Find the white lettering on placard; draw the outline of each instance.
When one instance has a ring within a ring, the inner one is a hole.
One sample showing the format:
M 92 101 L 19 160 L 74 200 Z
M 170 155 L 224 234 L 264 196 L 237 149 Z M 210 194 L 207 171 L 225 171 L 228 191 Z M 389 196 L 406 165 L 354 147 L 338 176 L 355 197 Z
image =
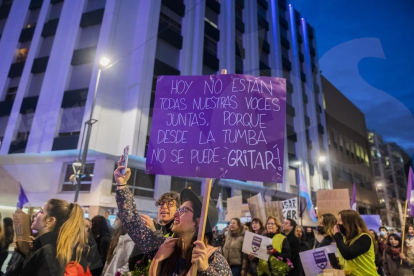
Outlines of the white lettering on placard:
M 234 130 L 229 129 L 225 129 L 224 131 L 223 129 L 224 135 L 224 142 L 227 143 L 237 143 L 240 139 L 244 139 L 246 144 L 251 145 L 256 145 L 260 143 L 261 142 L 267 143 L 265 136 L 262 130 L 259 131 L 257 135 L 256 130 L 245 130 L 247 129 L 242 130 L 238 129 Z
M 224 111 L 223 115 L 224 125 L 233 126 L 241 126 L 253 128 L 266 128 L 263 122 L 262 121 L 262 117 L 267 115 L 265 114 L 261 114 L 243 113 L 239 113 L 227 111 Z
M 243 92 L 252 93 L 256 92 L 261 93 L 269 93 L 272 97 L 273 95 L 273 88 L 271 79 L 267 84 L 265 81 L 257 79 L 253 80 L 249 80 L 237 78 L 234 78 L 232 82 L 232 92 Z M 247 85 L 246 83 L 247 80 Z
M 202 132 L 200 132 L 199 140 L 199 144 L 207 144 L 211 142 L 215 142 L 216 141 L 212 133 L 212 131 L 209 131 L 208 137 L 207 137 L 205 141 L 203 141 L 204 136 Z
M 269 111 L 271 110 L 276 111 L 280 111 L 279 99 L 277 98 L 267 98 L 249 97 L 251 98 L 245 97 L 246 104 L 248 109 L 264 111 Z M 273 110 L 272 108 L 273 105 Z
M 172 80 L 171 90 L 171 94 L 187 94 L 188 91 L 193 82 L 194 81 L 188 82 L 184 80 Z
M 151 162 L 155 160 L 156 161 L 161 162 L 159 163 L 164 163 L 164 162 L 166 158 L 166 154 L 165 150 L 161 148 L 156 148 L 158 149 L 153 149 L 152 155 Z
M 253 169 L 259 168 L 268 170 L 271 166 L 274 169 L 276 169 L 275 165 L 273 164 L 274 156 L 271 151 L 259 152 L 255 150 L 231 150 L 228 155 L 228 166 L 236 166 L 249 167 Z
M 173 130 L 159 130 L 158 132 L 157 143 L 160 144 L 162 143 L 167 144 L 174 144 L 187 143 L 187 139 L 186 136 L 188 132 L 189 131 Z
M 186 126 L 190 127 L 195 125 L 196 126 L 202 126 L 207 125 L 207 121 L 206 121 L 204 112 L 197 113 L 193 113 L 192 112 L 188 113 L 169 113 L 167 114 L 168 118 L 168 120 L 166 123 L 167 126 Z
M 186 110 L 187 108 L 187 106 L 185 102 L 185 98 L 175 99 L 177 98 L 160 98 L 161 102 L 161 109 L 164 110 L 179 110 L 177 111 Z
M 178 149 L 173 149 L 171 152 L 171 154 L 175 157 L 171 159 L 171 162 L 178 163 L 176 164 L 180 164 L 184 163 L 184 162 L 180 160 L 184 158 L 185 157 L 181 156 L 183 149 L 177 150 Z
M 236 95 L 231 95 L 233 96 L 218 97 L 212 96 L 214 97 L 204 97 L 206 98 L 199 97 L 198 99 L 194 99 L 193 102 L 193 108 L 197 110 L 205 110 L 226 109 L 237 109 L 238 105 L 236 99 Z
M 220 148 L 221 147 L 217 147 L 213 149 L 202 149 L 204 150 L 192 149 L 191 152 L 191 163 L 206 164 L 214 163 L 218 163 L 219 162 L 218 157 L 219 159 L 217 152 Z
M 221 79 L 215 79 L 217 80 L 212 79 L 210 83 L 207 81 L 205 81 L 204 90 L 204 94 L 210 93 L 211 94 L 219 94 L 221 93 L 223 88 L 223 84 Z

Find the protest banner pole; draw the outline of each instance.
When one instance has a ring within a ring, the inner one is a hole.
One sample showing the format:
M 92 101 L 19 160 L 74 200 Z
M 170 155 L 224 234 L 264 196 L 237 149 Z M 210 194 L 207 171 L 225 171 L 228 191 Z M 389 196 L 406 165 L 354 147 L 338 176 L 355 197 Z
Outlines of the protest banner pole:
M 406 200 L 405 203 L 404 214 L 402 228 L 402 236 L 401 251 L 403 254 L 404 250 L 405 233 L 406 223 L 407 212 L 408 204 L 408 200 Z M 402 258 L 400 261 L 400 265 L 402 265 L 402 260 L 403 262 Z
M 199 227 L 198 232 L 197 240 L 202 242 L 204 241 L 205 229 L 207 218 L 209 206 L 211 192 L 212 182 L 212 178 L 206 178 L 204 187 L 203 200 Z M 193 267 L 192 275 L 195 276 L 197 275 L 197 267 L 195 264 Z M 221 74 L 227 74 L 227 70 L 225 69 L 221 69 Z

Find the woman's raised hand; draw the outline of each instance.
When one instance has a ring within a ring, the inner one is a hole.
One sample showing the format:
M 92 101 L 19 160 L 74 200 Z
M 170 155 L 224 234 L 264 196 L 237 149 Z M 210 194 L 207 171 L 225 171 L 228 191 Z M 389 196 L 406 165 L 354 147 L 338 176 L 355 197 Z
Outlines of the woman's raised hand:
M 126 185 L 131 175 L 131 171 L 128 167 L 125 171 L 125 174 L 122 173 L 122 170 L 126 167 L 122 165 L 122 164 L 124 156 L 121 156 L 120 160 L 118 162 L 118 166 L 116 170 L 114 172 L 114 177 L 117 184 L 117 185 Z M 125 186 L 124 187 L 120 187 L 123 188 L 127 186 Z

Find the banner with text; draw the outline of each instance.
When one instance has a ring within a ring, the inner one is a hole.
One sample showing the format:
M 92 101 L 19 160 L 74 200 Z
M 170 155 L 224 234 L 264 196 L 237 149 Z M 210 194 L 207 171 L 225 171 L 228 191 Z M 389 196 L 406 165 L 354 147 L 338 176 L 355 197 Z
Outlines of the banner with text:
M 152 120 L 152 126 L 146 159 L 146 173 L 151 174 L 160 174 L 195 177 L 228 178 L 243 180 L 274 182 L 283 183 L 283 166 L 286 108 L 286 80 L 281 78 L 267 77 L 257 77 L 246 75 L 230 74 L 228 75 L 182 76 L 159 76 L 157 80 L 155 99 Z
M 328 213 L 332 214 L 336 217 L 338 217 L 338 213 L 343 210 L 350 210 L 350 200 L 349 193 L 348 189 L 334 189 L 332 190 L 320 190 L 316 192 L 317 203 L 318 211 L 318 216 Z
M 298 223 L 299 223 L 298 218 L 298 198 L 294 198 L 282 201 L 281 200 L 281 204 L 283 209 L 283 215 L 284 219 L 288 219 L 286 218 L 292 219 Z

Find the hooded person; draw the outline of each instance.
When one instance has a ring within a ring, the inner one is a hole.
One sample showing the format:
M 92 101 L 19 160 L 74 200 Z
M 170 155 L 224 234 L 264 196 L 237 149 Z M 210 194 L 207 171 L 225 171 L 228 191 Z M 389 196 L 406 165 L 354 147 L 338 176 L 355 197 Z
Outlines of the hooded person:
M 197 269 L 197 275 L 204 276 L 228 276 L 232 275 L 228 264 L 217 248 L 211 246 L 213 226 L 217 224 L 218 220 L 218 212 L 214 205 L 210 202 L 205 228 L 205 237 L 204 241 L 197 241 L 198 228 L 200 223 L 202 204 L 202 197 L 198 197 L 194 192 L 189 189 L 182 189 L 180 196 L 182 203 L 175 213 L 172 231 L 177 234 L 180 238 L 169 238 L 156 235 L 146 226 L 145 222 L 138 213 L 134 200 L 134 196 L 127 188 L 127 182 L 131 174 L 131 170 L 127 169 L 124 175 L 121 171 L 125 168 L 118 161 L 118 167 L 115 171 L 114 174 L 117 185 L 116 199 L 120 214 L 120 218 L 123 224 L 125 229 L 136 245 L 139 245 L 141 249 L 148 258 L 152 260 L 149 271 L 149 276 L 162 275 L 192 275 L 194 269 Z

